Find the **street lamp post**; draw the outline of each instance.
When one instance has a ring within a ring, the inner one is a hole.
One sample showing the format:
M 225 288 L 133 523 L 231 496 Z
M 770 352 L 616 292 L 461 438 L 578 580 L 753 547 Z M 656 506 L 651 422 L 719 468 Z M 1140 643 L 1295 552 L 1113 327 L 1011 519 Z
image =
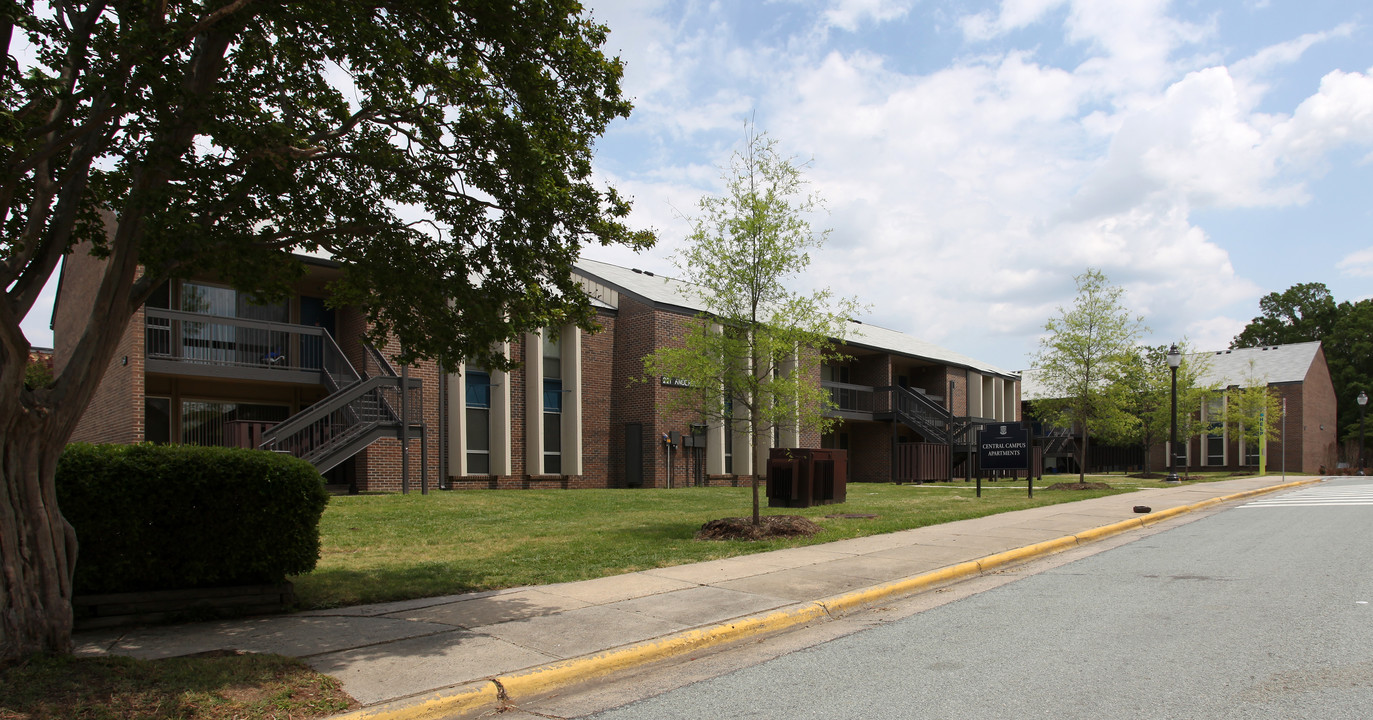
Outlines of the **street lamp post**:
M 1364 391 L 1360 391 L 1356 401 L 1360 409 L 1359 451 L 1359 473 L 1363 475 L 1366 465 L 1366 461 L 1364 451 L 1364 421 L 1365 411 L 1368 400 L 1368 396 Z
M 1169 473 L 1166 479 L 1167 482 L 1181 482 L 1176 470 L 1177 458 L 1177 373 L 1181 360 L 1181 355 L 1175 343 L 1170 348 L 1167 355 L 1167 361 L 1170 368 L 1172 377 L 1171 400 L 1171 427 L 1169 451 Z

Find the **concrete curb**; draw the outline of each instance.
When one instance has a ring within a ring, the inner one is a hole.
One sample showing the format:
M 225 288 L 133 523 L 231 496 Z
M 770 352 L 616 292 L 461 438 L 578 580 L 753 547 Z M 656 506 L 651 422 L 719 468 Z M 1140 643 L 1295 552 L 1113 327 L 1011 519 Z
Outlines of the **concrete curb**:
M 438 720 L 478 710 L 496 708 L 617 672 L 691 652 L 835 617 L 869 605 L 906 596 L 1098 541 L 1121 533 L 1143 528 L 1186 513 L 1234 501 L 1323 481 L 1318 477 L 1230 494 L 1164 510 L 1074 534 L 998 553 L 919 575 L 812 602 L 801 603 L 766 613 L 744 617 L 726 624 L 691 630 L 623 647 L 547 664 L 449 689 L 335 716 L 332 720 Z

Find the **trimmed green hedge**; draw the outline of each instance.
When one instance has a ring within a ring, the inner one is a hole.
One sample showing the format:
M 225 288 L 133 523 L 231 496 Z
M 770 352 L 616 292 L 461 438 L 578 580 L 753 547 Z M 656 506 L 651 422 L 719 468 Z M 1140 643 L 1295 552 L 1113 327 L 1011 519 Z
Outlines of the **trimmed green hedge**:
M 60 508 L 77 533 L 79 549 L 75 572 L 75 593 L 90 594 L 210 587 L 282 582 L 288 576 L 312 571 L 320 555 L 319 520 L 329 499 L 321 477 L 309 463 L 289 456 L 257 450 L 171 445 L 106 445 L 74 444 L 67 446 L 57 468 L 57 489 Z

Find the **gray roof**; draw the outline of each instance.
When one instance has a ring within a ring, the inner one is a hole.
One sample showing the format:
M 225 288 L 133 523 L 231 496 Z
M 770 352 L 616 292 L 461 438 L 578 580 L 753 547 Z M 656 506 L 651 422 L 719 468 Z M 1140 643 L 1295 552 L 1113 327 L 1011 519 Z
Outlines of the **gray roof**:
M 1251 376 L 1263 379 L 1269 384 L 1303 382 L 1322 345 L 1319 341 L 1198 353 L 1188 356 L 1195 358 L 1205 358 L 1210 366 L 1200 379 L 1203 386 L 1215 382 L 1224 387 L 1243 384 L 1246 378 Z
M 1265 380 L 1268 384 L 1303 382 L 1321 346 L 1319 341 L 1263 347 L 1189 353 L 1188 358 L 1207 361 L 1208 366 L 1199 379 L 1199 384 L 1204 386 L 1215 383 L 1223 387 L 1242 385 L 1247 378 L 1251 376 Z M 1038 381 L 1038 369 L 1031 368 L 1021 372 L 1023 401 L 1042 398 L 1043 388 Z
M 701 298 L 702 289 L 684 281 L 592 260 L 582 259 L 575 264 L 575 272 L 651 303 L 692 312 L 708 312 Z M 870 324 L 854 322 L 850 324 L 845 342 L 885 352 L 914 357 L 952 366 L 969 368 L 980 373 L 1014 377 L 1014 373 L 900 332 Z
M 686 282 L 640 270 L 627 268 L 593 260 L 581 259 L 574 265 L 574 272 L 616 287 L 619 291 L 628 293 L 654 304 L 666 305 L 694 312 L 706 312 L 698 289 Z

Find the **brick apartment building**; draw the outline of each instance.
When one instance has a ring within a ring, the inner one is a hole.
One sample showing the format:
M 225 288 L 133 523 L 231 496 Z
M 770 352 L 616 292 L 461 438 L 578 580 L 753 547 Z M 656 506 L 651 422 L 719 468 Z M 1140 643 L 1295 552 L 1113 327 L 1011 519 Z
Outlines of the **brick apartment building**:
M 722 423 L 702 424 L 687 412 L 665 417 L 661 410 L 670 394 L 684 391 L 669 379 L 643 379 L 643 357 L 681 337 L 691 319 L 702 310 L 686 283 L 604 263 L 582 260 L 574 271 L 597 309 L 597 332 L 565 327 L 526 334 L 501 348 L 523 365 L 508 373 L 480 367 L 442 368 L 430 361 L 397 370 L 386 361 L 395 347 L 374 350 L 361 341 L 365 315 L 355 308 L 326 308 L 324 286 L 341 271 L 332 260 L 306 257 L 308 274 L 288 301 L 271 307 L 255 305 L 232 289 L 207 279 L 172 282 L 136 314 L 73 440 L 96 442 L 175 442 L 273 448 L 309 458 L 333 483 L 360 491 L 394 491 L 409 487 L 493 488 L 674 487 L 697 484 L 740 484 L 764 469 L 768 448 L 751 449 L 751 437 Z M 840 425 L 824 438 L 794 428 L 777 431 L 772 442 L 781 447 L 835 447 L 849 450 L 852 481 L 942 480 L 967 457 L 966 432 L 971 423 L 1018 420 L 1020 388 L 1017 376 L 904 334 L 855 322 L 842 349 L 848 360 L 822 369 L 817 381 L 831 391 Z M 53 318 L 58 367 L 89 310 L 98 260 L 79 252 L 68 257 Z
M 1207 369 L 1197 380 L 1202 387 L 1214 384 L 1222 389 L 1243 387 L 1249 377 L 1260 379 L 1286 404 L 1286 419 L 1277 419 L 1284 437 L 1267 444 L 1267 464 L 1270 471 L 1318 473 L 1336 466 L 1336 395 L 1320 342 L 1305 343 L 1195 353 L 1188 356 L 1188 362 L 1203 361 Z M 1214 432 L 1187 440 L 1179 455 L 1179 470 L 1257 471 L 1259 463 L 1259 444 L 1247 442 L 1219 423 L 1227 399 L 1222 391 L 1199 407 L 1178 409 L 1180 421 L 1186 412 L 1192 420 L 1214 428 Z M 1137 469 L 1144 459 L 1144 449 L 1097 445 L 1087 463 L 1087 472 L 1113 471 Z M 1072 438 L 1059 438 L 1059 453 L 1046 453 L 1045 463 L 1076 472 L 1076 445 Z M 1148 449 L 1149 467 L 1156 472 L 1168 468 L 1168 441 Z M 1022 373 L 1026 402 L 1040 396 L 1042 392 L 1031 369 Z
M 1206 357 L 1209 369 L 1199 380 L 1202 385 L 1218 384 L 1222 388 L 1241 387 L 1248 377 L 1263 379 L 1286 405 L 1286 420 L 1279 419 L 1285 438 L 1267 443 L 1267 467 L 1271 470 L 1317 474 L 1337 466 L 1337 399 L 1327 363 L 1320 341 L 1198 353 L 1194 357 Z M 1246 442 L 1219 426 L 1214 433 L 1188 441 L 1179 456 L 1179 464 L 1195 470 L 1228 470 L 1257 469 L 1259 458 L 1257 443 Z M 1203 423 L 1210 423 L 1209 417 L 1219 417 L 1226 399 L 1223 394 L 1200 407 L 1186 409 Z M 1151 462 L 1160 469 L 1167 466 L 1166 444 L 1152 450 Z

